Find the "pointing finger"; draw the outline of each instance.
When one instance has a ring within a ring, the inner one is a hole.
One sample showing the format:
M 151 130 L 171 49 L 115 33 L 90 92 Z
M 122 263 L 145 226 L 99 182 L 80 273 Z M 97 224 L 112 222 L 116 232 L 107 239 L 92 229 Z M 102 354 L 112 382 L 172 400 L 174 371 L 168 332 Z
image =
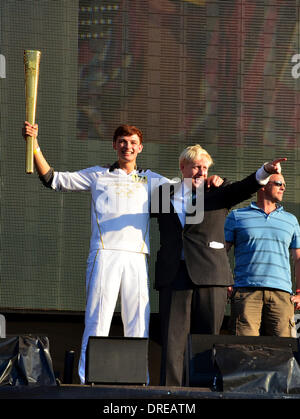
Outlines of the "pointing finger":
M 274 160 L 273 159 L 272 164 L 276 164 L 282 162 L 283 161 L 287 161 L 287 158 L 279 158 Z

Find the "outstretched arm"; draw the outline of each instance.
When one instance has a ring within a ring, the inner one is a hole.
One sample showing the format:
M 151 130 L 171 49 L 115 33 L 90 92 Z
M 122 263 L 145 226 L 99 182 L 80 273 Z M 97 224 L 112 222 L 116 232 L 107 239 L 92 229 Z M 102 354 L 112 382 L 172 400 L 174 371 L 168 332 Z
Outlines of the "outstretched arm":
M 223 201 L 228 209 L 251 197 L 251 195 L 258 191 L 262 187 L 268 183 L 271 175 L 281 172 L 281 167 L 280 163 L 287 160 L 286 158 L 279 158 L 267 163 L 266 163 L 259 169 L 253 174 L 247 177 L 240 181 L 235 182 L 224 187 L 219 189 L 220 193 L 224 194 L 224 199 Z
M 23 135 L 26 139 L 26 135 L 33 137 L 34 143 L 34 160 L 36 169 L 42 182 L 46 187 L 61 191 L 82 191 L 89 190 L 93 181 L 95 178 L 95 174 L 98 170 L 98 166 L 81 170 L 73 173 L 67 172 L 54 172 L 53 168 L 48 163 L 41 151 L 37 140 L 38 132 L 38 124 L 32 125 L 26 121 L 24 124 Z
M 35 166 L 37 171 L 40 176 L 43 176 L 47 174 L 51 168 L 41 151 L 37 140 L 38 132 L 38 126 L 37 124 L 31 125 L 29 122 L 25 121 L 23 131 L 23 135 L 25 139 L 27 135 L 33 137 L 34 141 L 34 160 Z
M 262 183 L 267 183 L 269 179 L 268 179 L 271 174 L 277 174 L 281 173 L 281 165 L 280 163 L 287 160 L 287 158 L 278 158 L 271 162 L 268 162 L 264 164 L 261 168 L 262 169 L 258 169 L 256 178 L 259 183 L 264 184 Z M 223 179 L 217 175 L 211 175 L 211 176 L 207 178 L 206 182 L 209 189 L 211 186 L 217 187 L 221 186 L 224 182 L 224 179 Z

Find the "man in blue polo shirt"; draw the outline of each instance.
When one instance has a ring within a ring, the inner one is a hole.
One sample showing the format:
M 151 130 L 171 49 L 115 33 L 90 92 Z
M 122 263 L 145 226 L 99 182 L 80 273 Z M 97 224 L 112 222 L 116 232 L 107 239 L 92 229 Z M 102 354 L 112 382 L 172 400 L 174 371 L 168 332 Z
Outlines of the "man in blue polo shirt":
M 234 289 L 228 289 L 232 293 L 231 316 L 230 327 L 235 335 L 253 336 L 264 335 L 287 337 L 294 336 L 294 309 L 300 309 L 300 228 L 296 217 L 290 213 L 286 212 L 280 204 L 282 200 L 286 185 L 282 174 L 274 174 L 267 185 L 260 189 L 257 194 L 257 202 L 245 208 L 234 210 L 228 215 L 225 225 L 225 236 L 228 252 L 233 244 L 235 257 L 234 282 Z M 292 285 L 290 263 L 290 249 L 294 260 L 296 287 L 296 295 L 292 296 Z

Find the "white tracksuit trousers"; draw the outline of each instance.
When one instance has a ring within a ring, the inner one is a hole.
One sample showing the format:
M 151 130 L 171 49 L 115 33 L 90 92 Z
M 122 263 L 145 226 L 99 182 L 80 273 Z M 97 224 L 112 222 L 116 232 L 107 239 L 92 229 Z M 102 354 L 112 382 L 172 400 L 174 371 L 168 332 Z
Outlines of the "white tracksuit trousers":
M 82 340 L 81 355 L 79 365 L 79 374 L 81 382 L 85 383 L 85 366 L 86 350 L 89 336 L 108 336 L 114 311 L 120 290 L 121 298 L 121 312 L 125 337 L 149 337 L 149 329 L 150 309 L 147 264 L 146 254 L 116 250 L 98 250 L 90 253 L 87 263 L 86 288 L 86 296 L 87 300 L 85 318 L 85 328 Z

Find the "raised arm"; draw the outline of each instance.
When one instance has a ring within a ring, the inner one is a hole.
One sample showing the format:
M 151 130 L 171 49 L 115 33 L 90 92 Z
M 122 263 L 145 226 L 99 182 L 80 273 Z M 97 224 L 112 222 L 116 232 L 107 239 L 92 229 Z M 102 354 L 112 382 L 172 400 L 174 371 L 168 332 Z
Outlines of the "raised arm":
M 56 172 L 48 163 L 41 151 L 37 140 L 38 130 L 38 124 L 32 125 L 27 122 L 24 123 L 23 135 L 26 139 L 26 135 L 30 135 L 34 140 L 34 160 L 36 169 L 42 182 L 46 187 L 54 189 L 58 191 L 85 191 L 90 190 L 91 184 L 95 181 L 96 175 L 101 169 L 99 166 L 92 167 L 73 172 Z
M 37 171 L 40 176 L 43 176 L 47 174 L 51 168 L 47 161 L 43 155 L 40 148 L 37 140 L 38 134 L 38 124 L 32 125 L 29 122 L 25 121 L 23 131 L 23 135 L 25 139 L 27 135 L 33 137 L 34 141 L 34 160 L 35 166 Z

